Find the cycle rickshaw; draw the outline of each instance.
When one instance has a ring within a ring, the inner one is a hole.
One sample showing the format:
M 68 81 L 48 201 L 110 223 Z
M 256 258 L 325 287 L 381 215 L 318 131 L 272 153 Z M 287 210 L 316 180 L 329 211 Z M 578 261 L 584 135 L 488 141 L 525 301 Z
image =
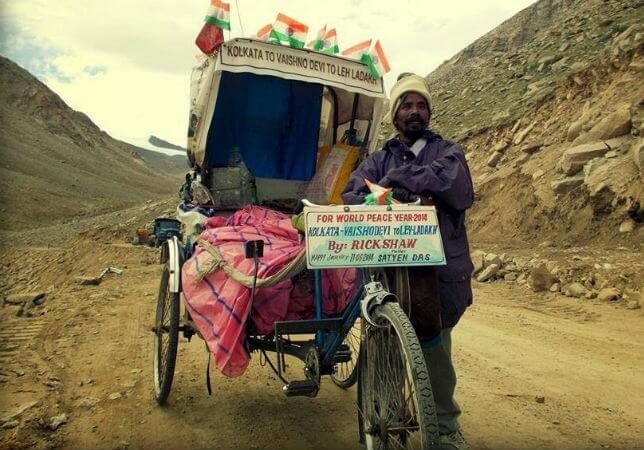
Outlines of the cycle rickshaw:
M 427 368 L 414 330 L 402 307 L 410 294 L 404 266 L 445 263 L 434 207 L 414 205 L 337 206 L 319 205 L 304 200 L 302 247 L 282 279 L 305 271 L 312 276 L 314 316 L 304 320 L 275 320 L 270 331 L 261 335 L 249 320 L 242 331 L 243 346 L 248 353 L 261 352 L 282 382 L 284 394 L 314 396 L 319 392 L 321 376 L 330 376 L 335 384 L 346 389 L 357 382 L 359 439 L 369 448 L 437 448 L 438 428 Z M 270 44 L 262 41 L 238 38 L 224 43 L 217 55 L 208 59 L 193 72 L 188 156 L 206 188 L 210 204 L 219 207 L 214 216 L 228 216 L 246 200 L 273 206 L 278 199 L 300 199 L 306 196 L 324 204 L 332 201 L 332 177 L 342 170 L 341 165 L 320 164 L 319 146 L 336 146 L 340 141 L 357 152 L 373 150 L 385 100 L 383 81 L 372 79 L 365 65 L 345 58 Z M 162 251 L 162 271 L 154 328 L 154 384 L 156 401 L 166 403 L 172 383 L 180 334 L 189 339 L 196 334 L 210 344 L 214 331 L 198 326 L 192 309 L 188 310 L 182 267 L 194 258 L 195 245 L 205 245 L 198 239 L 200 228 L 184 230 L 182 241 L 176 235 L 166 242 Z M 353 269 L 355 289 L 337 314 L 324 315 L 323 270 Z M 254 262 L 254 276 L 241 276 L 231 269 L 225 273 L 250 292 L 251 307 L 256 294 L 269 285 L 257 275 L 264 246 L 272 243 L 261 238 L 238 241 L 245 257 Z M 299 379 L 287 380 L 283 355 L 291 355 L 304 362 L 304 372 Z M 231 171 L 227 164 L 235 148 L 240 148 L 245 166 Z M 236 182 L 234 189 L 224 192 L 232 177 Z M 252 173 L 254 186 L 248 187 L 247 172 Z M 265 352 L 274 352 L 274 365 Z M 180 314 L 182 295 L 186 314 Z M 318 191 L 309 189 L 316 179 Z M 321 166 L 330 170 L 320 175 Z

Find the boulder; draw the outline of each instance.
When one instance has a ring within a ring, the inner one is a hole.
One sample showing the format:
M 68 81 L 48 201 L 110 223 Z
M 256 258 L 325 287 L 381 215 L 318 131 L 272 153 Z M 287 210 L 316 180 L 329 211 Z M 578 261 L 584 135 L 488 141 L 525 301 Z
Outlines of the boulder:
M 482 282 L 488 281 L 490 279 L 499 271 L 500 267 L 500 265 L 496 264 L 491 264 L 483 269 L 477 276 L 476 279 L 477 281 Z
M 484 259 L 484 266 L 487 267 L 490 265 L 495 264 L 501 267 L 503 263 L 502 264 L 502 260 L 500 256 L 494 253 L 486 253 Z
M 583 122 L 580 120 L 573 122 L 569 127 L 567 131 L 566 139 L 569 141 L 573 141 L 581 134 L 582 130 Z
M 33 292 L 35 293 L 30 293 L 10 294 L 5 297 L 5 302 L 9 304 L 18 305 L 27 303 L 40 304 L 45 301 L 44 300 L 46 293 L 42 292 Z
M 535 142 L 526 143 L 521 147 L 521 151 L 525 153 L 532 154 L 540 150 L 543 145 L 543 142 L 539 141 L 535 141 Z
M 585 176 L 585 184 L 590 194 L 589 198 L 593 211 L 595 215 L 612 212 L 613 204 L 616 198 L 616 195 L 610 185 L 603 181 L 595 184 L 590 180 L 588 176 Z
M 632 126 L 630 105 L 625 103 L 619 106 L 616 110 L 601 120 L 596 124 L 586 133 L 577 138 L 576 142 L 582 143 L 608 139 L 627 134 L 630 132 Z
M 556 281 L 547 268 L 544 264 L 540 265 L 532 269 L 528 278 L 528 284 L 532 290 L 536 292 L 540 292 L 548 290 L 555 281 Z
M 476 250 L 471 253 L 471 258 L 474 266 L 473 275 L 474 275 L 480 271 L 484 266 L 484 262 L 485 252 L 484 252 L 480 250 Z
M 559 195 L 562 195 L 567 193 L 578 187 L 584 183 L 584 175 L 581 176 L 567 177 L 563 179 L 551 182 L 551 187 L 554 192 Z
M 619 299 L 621 294 L 621 293 L 617 288 L 611 287 L 613 288 L 605 288 L 600 290 L 597 296 L 598 300 L 603 301 L 614 301 Z
M 525 138 L 530 132 L 534 127 L 536 124 L 536 122 L 533 122 L 525 128 L 517 132 L 514 137 L 513 142 L 516 146 L 522 143 Z
M 625 153 L 630 147 L 633 142 L 633 137 L 630 135 L 625 135 L 614 138 L 609 139 L 605 141 L 606 145 L 613 151 L 620 153 Z
M 81 276 L 77 276 L 76 279 L 80 285 L 98 285 L 102 282 L 102 277 Z
M 522 165 L 530 159 L 531 155 L 532 154 L 526 153 L 520 153 L 518 157 L 514 160 L 514 166 L 517 167 Z
M 569 176 L 575 174 L 580 171 L 587 162 L 597 157 L 602 156 L 611 149 L 603 142 L 593 142 L 595 143 L 581 145 L 570 148 L 564 151 L 562 156 L 559 162 L 559 166 L 564 173 Z
M 491 155 L 486 164 L 490 167 L 495 167 L 502 158 L 504 153 L 496 151 Z
M 68 415 L 64 413 L 61 414 L 53 417 L 52 417 L 48 425 L 49 429 L 53 431 L 57 430 L 61 425 L 66 424 L 69 420 Z
M 513 282 L 517 280 L 518 276 L 515 272 L 511 272 L 504 275 L 504 280 L 507 282 Z
M 498 142 L 495 145 L 492 149 L 493 152 L 499 152 L 504 153 L 506 149 L 510 146 L 510 142 L 504 139 L 503 139 Z
M 628 233 L 632 232 L 635 228 L 635 223 L 632 219 L 628 218 L 627 218 L 620 224 L 619 228 L 619 232 L 622 233 Z
M 573 282 L 565 286 L 563 291 L 565 296 L 580 298 L 585 296 L 589 292 L 583 284 L 577 282 Z

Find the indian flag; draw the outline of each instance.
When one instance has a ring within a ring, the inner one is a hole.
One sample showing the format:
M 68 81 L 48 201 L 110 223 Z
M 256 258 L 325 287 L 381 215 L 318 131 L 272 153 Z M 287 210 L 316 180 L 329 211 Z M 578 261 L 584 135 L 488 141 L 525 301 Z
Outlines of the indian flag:
M 212 0 L 205 18 L 206 23 L 213 25 L 222 29 L 230 30 L 230 4 L 223 2 L 219 0 Z
M 361 60 L 362 56 L 368 52 L 370 47 L 371 47 L 372 39 L 370 39 L 355 45 L 347 49 L 342 52 L 342 56 L 354 59 Z
M 372 75 L 374 79 L 378 80 L 381 76 L 390 71 L 390 67 L 379 40 L 378 40 L 371 51 L 362 55 L 361 60 L 364 63 L 368 66 Z
M 270 33 L 272 29 L 272 24 L 267 24 L 258 30 L 257 35 L 256 33 L 256 38 L 263 41 L 267 41 L 269 38 Z
M 339 48 L 337 42 L 337 36 L 335 28 L 334 29 L 328 30 L 325 34 L 322 47 L 320 51 L 327 54 L 335 54 L 339 53 Z
M 305 44 L 306 38 L 308 31 L 308 26 L 281 13 L 279 13 L 270 33 L 271 40 L 279 44 L 283 42 L 288 43 L 289 46 L 297 48 L 303 48 Z
M 326 34 L 326 25 L 321 29 L 319 30 L 317 34 L 315 39 L 311 41 L 307 44 L 307 47 L 314 50 L 318 50 L 318 51 L 322 49 L 324 44 L 324 38 Z

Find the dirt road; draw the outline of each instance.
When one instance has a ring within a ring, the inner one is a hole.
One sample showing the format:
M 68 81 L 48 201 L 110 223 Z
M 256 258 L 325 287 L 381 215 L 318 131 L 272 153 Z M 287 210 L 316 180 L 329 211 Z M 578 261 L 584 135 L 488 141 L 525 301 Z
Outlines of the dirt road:
M 3 277 L 14 276 L 27 289 L 32 277 L 48 292 L 44 305 L 33 310 L 33 317 L 15 317 L 16 305 L 2 308 L 0 339 L 0 448 L 130 448 L 135 449 L 358 448 L 354 387 L 344 392 L 326 380 L 318 398 L 286 398 L 268 367 L 260 367 L 257 357 L 242 377 L 230 380 L 213 371 L 214 394 L 209 397 L 205 388 L 206 351 L 202 341 L 180 342 L 176 376 L 168 407 L 159 408 L 152 399 L 152 335 L 149 329 L 153 316 L 159 269 L 155 250 L 105 241 L 100 243 L 84 241 L 68 247 L 46 247 L 10 250 L 4 253 Z M 474 449 L 644 448 L 644 343 L 642 310 L 628 311 L 621 306 L 529 292 L 528 288 L 501 283 L 475 284 L 475 304 L 456 329 L 454 339 L 456 364 L 459 374 L 458 398 L 464 411 L 462 421 L 467 439 Z M 124 268 L 123 275 L 109 274 L 99 286 L 79 286 L 74 276 L 97 273 L 108 265 Z

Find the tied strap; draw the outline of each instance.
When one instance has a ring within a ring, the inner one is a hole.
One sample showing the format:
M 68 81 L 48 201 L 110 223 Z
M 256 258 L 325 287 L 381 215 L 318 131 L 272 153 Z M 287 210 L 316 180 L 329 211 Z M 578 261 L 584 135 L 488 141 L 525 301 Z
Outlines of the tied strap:
M 227 262 L 223 257 L 218 248 L 206 240 L 202 239 L 198 239 L 196 244 L 208 253 L 208 259 L 201 266 L 195 277 L 195 284 L 199 283 L 206 277 L 217 270 L 223 270 L 228 276 L 247 288 L 252 288 L 254 283 L 254 277 L 241 272 Z M 276 273 L 265 278 L 257 278 L 255 286 L 258 288 L 273 286 L 301 272 L 306 266 L 306 252 L 304 247 L 294 259 Z

